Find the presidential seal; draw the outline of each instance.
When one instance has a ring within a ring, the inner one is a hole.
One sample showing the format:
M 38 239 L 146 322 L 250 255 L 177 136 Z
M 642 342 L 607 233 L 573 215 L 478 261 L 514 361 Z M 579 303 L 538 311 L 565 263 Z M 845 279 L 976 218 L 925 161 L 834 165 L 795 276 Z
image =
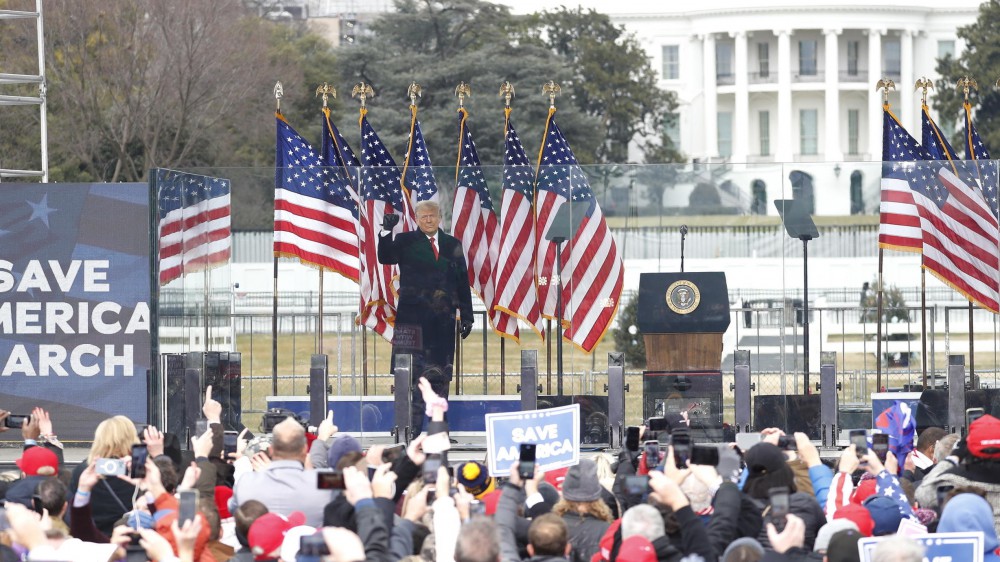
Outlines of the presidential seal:
M 668 288 L 666 294 L 666 302 L 669 308 L 674 312 L 678 314 L 688 314 L 696 310 L 700 302 L 700 291 L 691 281 L 685 280 L 680 280 L 671 284 Z

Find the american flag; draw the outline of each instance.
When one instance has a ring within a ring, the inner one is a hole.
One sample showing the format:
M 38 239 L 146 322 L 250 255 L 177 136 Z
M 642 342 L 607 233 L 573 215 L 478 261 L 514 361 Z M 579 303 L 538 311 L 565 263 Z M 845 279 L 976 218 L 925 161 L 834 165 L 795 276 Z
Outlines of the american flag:
M 930 161 L 930 154 L 910 135 L 887 110 L 884 114 L 884 157 L 882 186 L 897 191 L 909 189 L 918 209 L 923 237 L 923 265 L 941 280 L 984 308 L 997 313 L 1000 297 L 998 293 L 998 264 L 997 237 L 998 225 L 980 192 L 960 179 L 949 166 L 942 166 L 940 162 Z
M 393 284 L 398 276 L 398 266 L 379 264 L 377 258 L 378 239 L 384 215 L 393 213 L 401 215 L 400 221 L 394 229 L 394 234 L 415 229 L 415 222 L 412 208 L 403 191 L 400 172 L 389 152 L 367 119 L 367 111 L 363 109 L 360 120 L 361 134 L 361 155 L 362 167 L 360 192 L 367 221 L 366 228 L 359 229 L 360 257 L 364 274 L 361 279 L 360 321 L 384 337 L 387 341 L 392 341 L 397 291 L 393 291 Z
M 161 169 L 156 172 L 159 213 L 159 284 L 164 285 L 188 273 L 212 269 L 228 262 L 231 254 L 230 180 Z
M 358 206 L 355 195 L 342 168 L 330 163 L 293 129 L 281 115 L 276 115 L 277 128 L 274 223 L 274 256 L 298 258 L 302 262 L 337 272 L 357 282 L 359 276 L 358 241 L 355 224 L 358 217 Z M 328 135 L 326 123 L 329 117 L 323 116 L 324 144 Z
M 499 235 L 498 222 L 481 166 L 472 134 L 467 122 L 468 113 L 463 107 L 459 112 L 459 154 L 456 169 L 456 188 L 452 214 L 452 235 L 461 241 L 467 261 L 470 286 L 477 292 L 488 310 L 490 323 L 498 334 L 517 338 L 517 320 L 506 313 L 496 310 L 494 268 L 497 262 L 499 246 Z
M 969 171 L 970 178 L 967 183 L 978 185 L 994 217 L 998 217 L 998 182 L 997 163 L 992 160 L 973 123 L 970 104 L 966 102 L 964 106 L 965 111 L 966 133 L 965 137 L 966 147 L 966 159 L 975 162 Z
M 614 240 L 587 179 L 554 119 L 554 108 L 550 110 L 541 147 L 536 183 L 536 219 L 539 231 L 537 275 L 542 314 L 556 318 L 556 289 L 562 285 L 563 314 L 561 320 L 569 322 L 565 337 L 587 352 L 592 352 L 610 325 L 617 310 L 623 285 L 623 265 Z M 572 238 L 563 244 L 561 282 L 554 280 L 557 246 L 545 238 L 559 207 L 570 202 L 589 202 L 589 207 Z
M 411 125 L 407 152 L 404 162 L 402 185 L 413 203 L 426 200 L 439 202 L 440 198 L 431 160 L 416 116 L 417 110 L 416 106 L 410 105 Z
M 495 268 L 496 309 L 507 313 L 527 322 L 539 335 L 543 335 L 537 291 L 534 279 L 536 236 L 533 208 L 534 194 L 532 169 L 517 133 L 510 119 L 510 108 L 505 110 L 505 152 L 503 173 L 500 234 L 498 257 Z M 519 335 L 516 325 L 510 337 L 519 343 Z
M 903 183 L 887 180 L 886 171 L 890 166 L 888 162 L 892 159 L 891 155 L 895 149 L 892 145 L 893 140 L 889 136 L 890 130 L 887 124 L 890 120 L 896 121 L 885 105 L 883 112 L 883 173 L 880 187 L 879 230 L 879 248 L 910 252 L 921 252 L 923 248 L 923 237 L 919 212 L 911 190 Z M 917 157 L 910 155 L 910 161 Z
M 333 122 L 329 117 L 330 113 L 329 107 L 323 109 L 326 119 L 323 141 L 323 158 L 331 165 L 336 165 L 342 168 L 355 193 L 357 193 L 360 180 L 360 174 L 361 165 L 354 152 Z

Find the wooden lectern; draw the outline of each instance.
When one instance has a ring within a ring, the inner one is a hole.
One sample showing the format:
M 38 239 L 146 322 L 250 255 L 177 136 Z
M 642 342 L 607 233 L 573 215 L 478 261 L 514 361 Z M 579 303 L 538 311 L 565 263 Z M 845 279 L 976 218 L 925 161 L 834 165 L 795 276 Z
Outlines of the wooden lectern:
M 723 347 L 722 338 L 730 323 L 730 312 L 725 274 L 720 272 L 646 273 L 640 275 L 639 304 L 637 324 L 643 334 L 649 371 L 683 372 L 688 371 L 720 371 Z

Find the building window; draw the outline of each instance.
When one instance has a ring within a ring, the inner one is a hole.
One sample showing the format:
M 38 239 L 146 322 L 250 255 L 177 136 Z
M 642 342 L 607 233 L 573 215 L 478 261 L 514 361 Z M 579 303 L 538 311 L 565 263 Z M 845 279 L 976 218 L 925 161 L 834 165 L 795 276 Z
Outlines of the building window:
M 948 57 L 955 58 L 955 40 L 939 40 L 937 44 L 938 46 L 938 58 L 943 59 Z
M 901 74 L 901 47 L 899 41 L 889 41 L 884 44 L 885 67 L 886 75 L 898 78 Z
M 799 43 L 799 75 L 804 76 L 817 76 L 817 41 L 813 40 L 801 40 Z
M 717 117 L 718 144 L 719 156 L 725 158 L 732 156 L 732 112 L 718 112 Z
M 847 75 L 853 77 L 858 76 L 859 72 L 859 65 L 858 67 L 860 48 L 860 42 L 856 40 L 847 41 Z
M 762 156 L 767 156 L 771 154 L 770 149 L 769 120 L 769 111 L 759 111 L 759 132 L 760 154 Z
M 732 45 L 728 43 L 717 43 L 716 48 L 716 68 L 717 78 L 730 78 L 733 74 L 733 58 Z
M 663 132 L 671 142 L 675 148 L 679 148 L 681 141 L 680 136 L 679 113 L 668 113 L 663 120 Z
M 859 132 L 860 128 L 859 123 L 859 110 L 855 109 L 848 109 L 848 154 L 853 155 L 857 155 L 859 152 Z
M 758 70 L 760 78 L 769 78 L 769 43 L 758 43 Z
M 803 155 L 814 155 L 818 154 L 818 135 L 817 126 L 818 120 L 817 115 L 818 113 L 816 109 L 802 109 L 800 112 L 800 153 Z
M 679 79 L 679 45 L 664 45 L 662 48 L 662 78 L 668 80 L 675 80 Z

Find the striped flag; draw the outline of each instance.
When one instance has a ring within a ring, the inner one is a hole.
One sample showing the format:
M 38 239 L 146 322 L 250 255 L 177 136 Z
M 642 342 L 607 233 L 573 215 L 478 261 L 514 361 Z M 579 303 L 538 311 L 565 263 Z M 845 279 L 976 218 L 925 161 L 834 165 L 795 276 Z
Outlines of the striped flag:
M 277 127 L 274 223 L 274 256 L 298 258 L 301 262 L 334 271 L 354 281 L 359 279 L 358 242 L 355 224 L 358 219 L 358 206 L 356 196 L 342 169 L 332 164 L 295 131 L 280 113 L 276 115 Z M 328 116 L 323 115 L 324 144 L 326 144 Z
M 377 257 L 378 239 L 384 215 L 393 213 L 402 215 L 394 230 L 395 234 L 415 229 L 415 220 L 411 204 L 403 194 L 400 172 L 389 152 L 367 119 L 367 110 L 362 109 L 360 121 L 361 135 L 361 160 L 362 164 L 360 192 L 363 208 L 363 214 L 367 219 L 364 228 L 359 229 L 360 257 L 365 274 L 361 278 L 360 322 L 380 334 L 388 341 L 392 342 L 396 300 L 398 292 L 393 286 L 398 277 L 398 266 L 379 264 Z
M 893 145 L 893 140 L 890 136 L 891 130 L 888 123 L 896 120 L 885 104 L 883 111 L 883 171 L 880 190 L 879 227 L 879 248 L 908 252 L 921 252 L 923 247 L 923 238 L 920 215 L 911 190 L 907 185 L 891 178 L 887 179 L 886 172 L 891 166 L 887 163 L 893 159 L 892 155 L 903 148 Z M 896 154 L 903 160 L 915 160 L 919 158 L 916 154 Z
M 554 119 L 555 108 L 550 108 L 541 146 L 536 181 L 536 220 L 539 233 L 537 275 L 542 314 L 556 318 L 556 291 L 561 285 L 563 306 L 562 320 L 569 323 L 564 337 L 586 352 L 592 352 L 610 326 L 618 307 L 623 285 L 623 265 L 614 240 L 587 179 Z M 561 282 L 554 282 L 557 248 L 546 236 L 560 207 L 571 201 L 575 203 L 589 203 L 589 207 L 570 240 L 563 242 Z
M 228 263 L 231 255 L 231 223 L 230 182 L 224 179 L 160 169 L 155 175 L 159 213 L 159 282 L 164 285 L 188 273 L 212 269 Z
M 497 262 L 499 246 L 499 235 L 498 222 L 470 128 L 467 122 L 468 112 L 462 107 L 459 111 L 459 154 L 456 169 L 456 189 L 452 212 L 452 235 L 460 240 L 467 260 L 470 287 L 478 294 L 489 312 L 490 323 L 498 334 L 517 338 L 518 329 L 516 318 L 494 308 L 496 303 L 494 271 Z
M 883 167 L 883 190 L 903 191 L 908 188 L 918 209 L 923 237 L 923 266 L 947 284 L 981 306 L 996 313 L 1000 299 L 997 240 L 998 224 L 978 189 L 965 183 L 951 168 L 930 160 L 930 154 L 904 129 L 893 115 L 886 110 L 884 117 L 884 139 L 889 149 Z
M 533 208 L 534 195 L 532 170 L 517 133 L 510 119 L 510 108 L 505 108 L 505 150 L 502 191 L 500 239 L 494 279 L 496 288 L 496 309 L 507 313 L 528 323 L 539 335 L 543 336 L 537 291 L 534 279 L 536 236 Z M 519 342 L 519 334 L 515 325 L 512 334 L 500 333 Z
M 412 203 L 427 200 L 440 202 L 440 197 L 428 150 L 423 137 L 417 115 L 417 109 L 416 105 L 410 105 L 411 123 L 407 152 L 404 162 L 401 184 Z

